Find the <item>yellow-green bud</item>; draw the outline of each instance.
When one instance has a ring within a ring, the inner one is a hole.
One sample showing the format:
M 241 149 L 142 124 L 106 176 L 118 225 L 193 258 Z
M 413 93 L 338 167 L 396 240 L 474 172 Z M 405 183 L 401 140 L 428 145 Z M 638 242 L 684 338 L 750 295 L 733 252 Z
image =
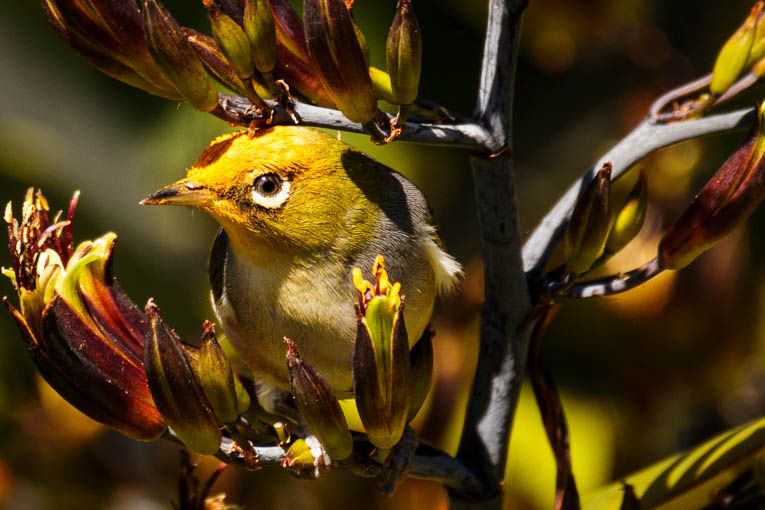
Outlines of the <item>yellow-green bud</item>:
M 149 387 L 155 402 L 163 417 L 177 437 L 193 451 L 203 454 L 212 454 L 219 450 L 221 439 L 220 427 L 211 406 L 191 367 L 188 357 L 178 337 L 164 322 L 160 316 L 158 307 L 150 300 L 145 307 L 149 323 L 145 341 L 145 354 L 144 361 Z
M 249 40 L 242 27 L 233 19 L 227 15 L 216 5 L 209 0 L 204 0 L 204 4 L 207 9 L 213 35 L 218 46 L 237 75 L 242 80 L 249 80 L 254 74 L 254 64 Z
M 606 163 L 595 175 L 592 180 L 579 196 L 574 207 L 564 239 L 564 254 L 567 268 L 574 274 L 580 274 L 588 271 L 603 252 L 611 224 L 611 216 L 609 202 L 611 168 L 611 163 Z
M 244 0 L 244 7 L 243 26 L 250 43 L 255 66 L 260 73 L 267 75 L 273 72 L 276 61 L 276 36 L 274 16 L 267 0 Z
M 311 431 L 319 440 L 330 457 L 339 460 L 347 458 L 352 453 L 353 447 L 352 438 L 342 411 L 335 395 L 324 378 L 301 358 L 297 350 L 297 346 L 290 340 L 286 339 L 288 347 L 287 352 L 287 363 L 292 393 L 300 415 L 305 421 Z
M 411 0 L 399 0 L 395 16 L 389 31 L 386 48 L 387 66 L 391 81 L 392 90 L 397 104 L 404 106 L 411 105 L 417 97 L 421 71 L 422 49 L 422 41 L 419 25 L 413 9 Z
M 150 52 L 158 65 L 168 78 L 188 101 L 196 108 L 202 111 L 209 112 L 218 106 L 218 96 L 213 82 L 193 49 L 184 36 L 180 27 L 167 9 L 155 0 L 144 0 L 142 12 L 145 33 Z
M 637 182 L 628 196 L 624 204 L 615 216 L 612 227 L 607 239 L 605 251 L 610 254 L 614 254 L 618 252 L 628 244 L 640 231 L 644 221 L 647 208 L 647 180 L 645 174 L 641 172 Z
M 226 423 L 234 423 L 240 414 L 239 403 L 234 376 L 229 363 L 215 336 L 214 326 L 210 323 L 205 323 L 202 343 L 195 360 L 192 364 L 195 374 L 219 421 Z
M 715 95 L 721 95 L 736 81 L 751 59 L 758 60 L 750 55 L 754 44 L 758 21 L 762 13 L 764 3 L 758 2 L 752 9 L 746 20 L 726 42 L 721 49 L 714 66 L 709 91 Z

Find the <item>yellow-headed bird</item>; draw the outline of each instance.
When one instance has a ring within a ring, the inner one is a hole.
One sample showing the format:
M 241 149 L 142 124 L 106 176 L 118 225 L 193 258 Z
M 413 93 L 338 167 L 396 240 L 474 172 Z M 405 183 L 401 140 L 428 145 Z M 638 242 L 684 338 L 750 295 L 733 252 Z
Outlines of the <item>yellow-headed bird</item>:
M 224 332 L 257 379 L 261 403 L 269 410 L 289 388 L 283 337 L 294 339 L 304 359 L 324 376 L 339 398 L 352 396 L 352 354 L 357 322 L 353 307 L 357 300 L 351 275 L 353 267 L 370 268 L 377 254 L 383 254 L 391 278 L 402 283 L 402 295 L 406 297 L 405 320 L 411 343 L 418 339 L 430 320 L 436 294 L 452 291 L 460 273 L 460 265 L 441 248 L 424 195 L 406 178 L 340 141 L 312 129 L 291 126 L 268 128 L 251 136 L 245 132 L 222 136 L 211 144 L 188 171 L 187 177 L 154 193 L 141 203 L 191 206 L 207 212 L 221 225 L 210 252 L 209 270 L 213 305 Z

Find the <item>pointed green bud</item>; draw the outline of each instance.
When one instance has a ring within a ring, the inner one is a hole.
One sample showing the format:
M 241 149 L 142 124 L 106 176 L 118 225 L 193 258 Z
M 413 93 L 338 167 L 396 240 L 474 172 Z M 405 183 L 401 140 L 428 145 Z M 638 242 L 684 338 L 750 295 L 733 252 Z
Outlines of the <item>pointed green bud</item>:
M 411 105 L 417 97 L 420 79 L 422 55 L 422 41 L 419 25 L 413 9 L 411 0 L 398 0 L 395 17 L 389 30 L 386 47 L 386 57 L 388 72 L 390 76 L 392 89 L 397 104 L 404 106 Z
M 735 228 L 747 219 L 765 197 L 765 105 L 764 101 L 758 107 L 757 120 L 742 144 L 728 159 L 706 184 L 680 218 L 668 229 L 659 245 L 659 261 L 664 269 L 679 269 L 686 266 L 702 253 L 713 246 Z
M 357 334 L 354 346 L 353 363 L 353 374 L 354 390 L 358 411 L 369 439 L 378 448 L 389 449 L 396 445 L 403 435 L 410 409 L 409 399 L 411 370 L 408 337 L 403 316 L 404 304 L 399 294 L 400 283 L 391 284 L 384 268 L 384 258 L 378 255 L 372 270 L 376 280 L 375 286 L 362 279 L 360 268 L 354 269 L 354 283 L 359 291 L 360 304 L 357 311 Z
M 213 82 L 193 49 L 184 36 L 180 27 L 165 7 L 155 0 L 143 0 L 143 7 L 142 12 L 147 44 L 154 59 L 169 79 L 188 101 L 196 108 L 207 113 L 218 106 L 218 96 Z
M 756 27 L 754 38 L 748 59 L 745 65 L 747 69 L 751 68 L 759 61 L 765 57 L 765 3 L 761 0 L 755 4 L 750 12 L 750 18 L 753 12 L 759 10 L 760 14 L 757 16 Z
M 294 342 L 285 338 L 288 347 L 286 356 L 292 395 L 296 403 L 300 415 L 305 421 L 311 431 L 319 440 L 330 457 L 337 460 L 345 459 L 352 453 L 353 445 L 352 438 L 345 419 L 337 399 L 325 379 L 301 358 Z
M 276 62 L 276 32 L 273 14 L 267 0 L 244 0 L 244 11 L 243 22 L 244 30 L 250 43 L 255 66 L 261 74 L 268 75 L 273 72 Z
M 203 0 L 204 5 L 208 12 L 208 16 L 216 43 L 237 75 L 242 80 L 249 80 L 254 73 L 254 64 L 249 40 L 242 27 L 226 14 L 215 4 L 210 0 Z
M 192 363 L 192 367 L 199 382 L 219 421 L 227 424 L 235 422 L 240 414 L 235 379 L 229 363 L 215 337 L 214 326 L 207 321 L 204 326 L 204 331 L 196 362 Z
M 610 254 L 614 254 L 618 252 L 628 244 L 640 231 L 644 222 L 647 206 L 647 180 L 645 174 L 641 172 L 637 182 L 631 191 L 622 207 L 615 216 L 613 225 L 607 239 L 605 251 Z
M 579 274 L 588 271 L 603 252 L 611 223 L 611 216 L 609 204 L 611 166 L 610 162 L 603 165 L 587 186 L 580 194 L 574 207 L 564 239 L 564 254 L 567 266 L 572 273 Z
M 376 99 L 369 74 L 369 68 L 366 60 L 349 12 L 343 0 L 304 0 L 304 19 L 305 37 L 312 63 L 318 69 L 320 77 L 338 109 L 352 122 L 365 123 L 371 120 L 377 112 Z
M 145 364 L 149 387 L 159 410 L 171 429 L 182 442 L 195 452 L 202 454 L 212 454 L 218 451 L 222 437 L 218 422 L 213 412 L 212 407 L 194 373 L 187 355 L 178 336 L 165 324 L 160 315 L 158 307 L 150 300 L 145 307 L 149 322 L 145 345 Z
M 411 421 L 416 416 L 423 404 L 431 388 L 433 371 L 433 359 L 434 355 L 432 342 L 434 334 L 432 327 L 428 327 L 410 352 L 411 373 L 410 382 L 410 401 L 407 422 Z
M 709 90 L 714 95 L 722 95 L 734 83 L 746 68 L 754 44 L 758 21 L 762 14 L 763 8 L 763 2 L 758 2 L 752 9 L 746 20 L 726 42 L 721 49 L 714 66 Z

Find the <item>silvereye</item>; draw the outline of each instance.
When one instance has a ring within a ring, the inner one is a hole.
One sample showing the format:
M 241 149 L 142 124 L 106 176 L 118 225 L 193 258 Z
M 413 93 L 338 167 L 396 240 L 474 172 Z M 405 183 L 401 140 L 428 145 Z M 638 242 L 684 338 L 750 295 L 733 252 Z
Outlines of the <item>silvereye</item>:
M 452 291 L 460 273 L 460 265 L 441 248 L 424 195 L 406 178 L 335 138 L 305 127 L 271 127 L 252 135 L 242 131 L 216 139 L 187 172 L 187 177 L 155 192 L 141 203 L 191 206 L 208 213 L 221 225 L 210 252 L 209 269 L 213 305 L 224 332 L 258 381 L 260 403 L 270 411 L 289 387 L 283 338 L 287 337 L 295 341 L 304 360 L 322 374 L 340 399 L 352 396 L 352 354 L 357 325 L 353 309 L 357 293 L 352 280 L 353 267 L 369 269 L 378 253 L 383 255 L 391 278 L 402 283 L 401 293 L 406 298 L 405 321 L 411 344 L 420 338 L 430 319 L 436 294 Z

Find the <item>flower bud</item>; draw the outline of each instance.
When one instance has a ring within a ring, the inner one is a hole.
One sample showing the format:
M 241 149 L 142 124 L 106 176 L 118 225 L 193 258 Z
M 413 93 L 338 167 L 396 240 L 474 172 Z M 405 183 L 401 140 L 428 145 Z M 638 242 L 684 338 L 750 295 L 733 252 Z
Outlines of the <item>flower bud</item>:
M 305 36 L 311 60 L 318 70 L 320 77 L 330 94 L 335 105 L 352 122 L 365 123 L 371 120 L 377 111 L 376 100 L 369 73 L 368 65 L 364 57 L 360 43 L 347 8 L 342 0 L 304 0 L 304 20 Z
M 182 30 L 188 41 L 195 51 L 207 71 L 214 79 L 227 88 L 239 95 L 243 96 L 247 96 L 249 90 L 238 76 L 216 44 L 213 38 L 185 27 Z
M 379 448 L 389 449 L 396 445 L 403 435 L 410 409 L 409 399 L 410 383 L 410 359 L 408 337 L 403 317 L 404 303 L 399 294 L 400 283 L 391 284 L 384 268 L 383 256 L 378 256 L 374 264 L 373 271 L 376 281 L 375 285 L 359 278 L 360 269 L 354 270 L 354 283 L 359 291 L 359 305 L 357 309 L 357 334 L 354 347 L 353 362 L 353 374 L 354 390 L 358 411 L 370 441 Z
M 288 339 L 284 339 L 287 343 L 287 363 L 292 394 L 294 398 L 300 415 L 305 421 L 311 431 L 318 439 L 331 458 L 339 460 L 347 458 L 352 452 L 353 444 L 350 432 L 339 404 L 332 390 L 324 378 L 301 358 L 294 342 Z
M 20 309 L 16 309 L 6 297 L 3 301 L 16 322 L 28 352 L 43 377 L 64 399 L 91 418 L 136 439 L 148 441 L 159 438 L 167 427 L 152 399 L 142 362 L 143 340 L 146 318 L 121 290 L 111 274 L 111 262 L 116 236 L 110 233 L 96 240 L 83 242 L 75 250 L 72 245 L 72 221 L 78 195 L 73 198 L 65 220 L 60 221 L 61 212 L 50 222 L 47 202 L 41 193 L 35 193 L 30 189 L 24 202 L 21 222 L 15 220 L 9 203 L 4 217 L 8 226 L 11 268 L 3 271 L 11 280 L 19 295 Z
M 283 80 L 290 85 L 292 93 L 302 96 L 320 106 L 331 108 L 337 108 L 311 60 L 305 38 L 305 32 L 303 22 L 291 6 L 288 0 L 269 0 L 270 7 L 274 18 L 277 46 L 276 65 L 274 71 L 274 78 Z
M 398 0 L 395 17 L 389 30 L 386 47 L 386 58 L 388 72 L 390 76 L 392 89 L 397 104 L 404 106 L 411 105 L 417 97 L 420 78 L 422 54 L 422 41 L 419 25 L 413 9 L 411 0 Z
M 273 14 L 267 0 L 244 0 L 243 26 L 251 47 L 254 64 L 258 71 L 264 75 L 270 75 L 273 71 L 276 64 L 276 32 Z
M 158 307 L 150 300 L 145 307 L 149 322 L 145 345 L 145 365 L 150 389 L 158 408 L 172 430 L 182 442 L 195 452 L 202 454 L 212 454 L 218 451 L 222 437 L 218 422 L 213 412 L 212 407 L 193 371 L 180 339 L 164 322 L 160 316 Z
M 618 252 L 628 244 L 640 231 L 644 221 L 647 208 L 647 180 L 645 174 L 641 172 L 637 182 L 628 196 L 624 204 L 616 215 L 607 239 L 605 250 L 608 254 L 614 254 Z
M 254 72 L 254 64 L 249 40 L 242 27 L 226 14 L 216 5 L 209 0 L 205 0 L 204 4 L 207 9 L 214 39 L 234 71 L 240 80 L 249 80 Z
M 416 416 L 423 404 L 429 392 L 432 383 L 433 361 L 433 345 L 432 341 L 434 332 L 432 328 L 428 326 L 422 336 L 410 351 L 411 374 L 410 379 L 410 401 L 407 422 L 411 421 Z
M 332 460 L 328 458 L 317 438 L 313 436 L 310 436 L 305 439 L 298 439 L 290 445 L 282 462 L 282 467 L 289 469 L 301 476 L 310 476 L 317 478 L 323 470 L 327 468 Z
M 213 110 L 218 104 L 217 92 L 213 82 L 193 49 L 184 36 L 180 27 L 165 7 L 155 0 L 143 0 L 143 7 L 142 12 L 147 44 L 154 59 L 170 80 L 190 103 L 196 108 L 205 112 Z
M 42 7 L 50 23 L 64 41 L 92 65 L 109 76 L 156 95 L 172 99 L 182 99 L 181 95 L 160 69 L 149 52 L 145 40 L 140 11 L 134 3 L 117 0 L 111 0 L 96 2 L 84 2 L 80 0 L 42 0 Z
M 760 57 L 751 54 L 754 45 L 758 22 L 762 14 L 764 3 L 757 2 L 744 22 L 726 42 L 721 49 L 714 66 L 709 90 L 714 95 L 721 95 L 735 82 L 744 70 Z M 760 48 L 759 42 L 756 47 Z
M 702 253 L 714 245 L 736 227 L 746 220 L 765 197 L 765 160 L 762 156 L 765 152 L 765 101 L 758 106 L 758 117 L 742 145 L 735 151 L 706 184 L 683 214 L 666 232 L 659 245 L 659 260 L 662 267 L 668 269 L 679 269 L 686 266 Z
M 608 236 L 611 223 L 611 216 L 609 204 L 611 164 L 607 162 L 595 175 L 584 191 L 579 195 L 570 218 L 564 241 L 564 254 L 567 266 L 572 273 L 581 274 L 589 270 L 602 253 Z
M 190 357 L 191 365 L 197 379 L 213 409 L 215 415 L 219 421 L 227 424 L 235 422 L 241 413 L 234 375 L 227 359 L 215 336 L 214 326 L 206 321 L 201 345 L 195 358 Z

